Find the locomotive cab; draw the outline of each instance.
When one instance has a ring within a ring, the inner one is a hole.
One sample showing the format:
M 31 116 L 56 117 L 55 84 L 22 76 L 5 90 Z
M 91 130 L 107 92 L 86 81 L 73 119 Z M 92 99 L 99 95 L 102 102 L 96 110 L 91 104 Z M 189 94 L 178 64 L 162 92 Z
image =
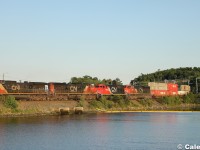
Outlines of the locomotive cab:
M 132 94 L 137 93 L 137 89 L 133 88 L 135 87 L 130 85 L 125 85 L 124 88 L 124 93 L 127 94 Z
M 106 95 L 110 95 L 111 93 L 110 88 L 107 86 L 103 84 L 100 84 L 96 86 L 97 92 L 97 94 Z
M 84 90 L 83 93 L 88 94 L 95 94 L 97 90 L 96 91 L 96 87 L 92 84 L 88 85 L 87 85 Z

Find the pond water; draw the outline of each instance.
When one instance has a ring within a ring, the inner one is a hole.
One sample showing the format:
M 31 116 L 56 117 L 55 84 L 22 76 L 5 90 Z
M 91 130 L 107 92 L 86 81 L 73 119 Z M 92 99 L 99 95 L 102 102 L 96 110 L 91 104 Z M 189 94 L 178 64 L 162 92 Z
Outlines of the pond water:
M 185 112 L 163 113 L 137 113 L 125 113 L 103 114 L 86 114 L 80 115 L 58 116 L 29 117 L 17 118 L 0 118 L 0 149 L 3 150 L 74 150 L 78 149 L 85 150 L 122 150 L 131 149 L 135 150 L 146 149 L 158 150 L 162 149 L 171 150 L 176 150 L 178 144 L 196 144 L 200 145 L 200 135 L 199 131 L 200 127 L 200 112 Z

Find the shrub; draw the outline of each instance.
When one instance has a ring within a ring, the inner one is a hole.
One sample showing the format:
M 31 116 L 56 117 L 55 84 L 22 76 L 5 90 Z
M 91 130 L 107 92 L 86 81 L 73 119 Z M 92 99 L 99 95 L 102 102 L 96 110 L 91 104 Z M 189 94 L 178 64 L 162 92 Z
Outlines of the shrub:
M 200 98 L 200 94 L 196 94 L 196 97 L 199 98 Z M 192 92 L 192 94 L 193 94 L 193 93 Z
M 132 106 L 132 104 L 130 100 L 118 95 L 114 95 L 112 98 L 112 101 L 114 101 L 118 107 L 124 108 L 125 107 Z
M 99 101 L 97 100 L 92 101 L 90 103 L 90 107 L 93 108 L 101 108 L 99 109 L 103 108 L 103 104 Z
M 187 95 L 183 97 L 183 103 L 191 103 L 191 100 L 189 96 Z
M 193 103 L 197 100 L 197 95 L 193 94 L 194 93 L 190 93 L 187 95 L 190 99 L 192 104 Z
M 109 109 L 114 107 L 114 102 L 106 99 L 106 97 L 102 96 L 99 100 L 95 100 L 90 102 L 90 107 L 94 108 L 105 109 Z
M 124 102 L 126 106 L 132 105 L 131 101 L 127 99 L 124 99 Z
M 107 100 L 106 106 L 108 109 L 113 108 L 114 104 L 114 102 Z
M 116 104 L 117 107 L 125 108 L 132 107 L 132 102 L 130 100 L 126 99 L 122 99 L 118 100 L 118 102 Z
M 169 96 L 171 97 L 163 97 L 163 102 L 164 104 L 171 105 L 172 106 L 181 104 L 181 100 L 180 97 L 176 96 L 177 97 L 173 96 Z
M 106 97 L 102 96 L 99 100 L 95 100 L 90 102 L 90 107 L 93 108 L 105 109 L 118 108 L 118 107 L 125 108 L 131 106 L 132 106 L 132 102 L 131 101 L 127 99 L 124 99 L 120 96 L 116 96 L 116 95 L 112 97 L 111 100 L 107 100 Z
M 131 106 L 134 107 L 139 107 L 139 105 L 131 102 Z
M 11 96 L 7 96 L 3 102 L 4 106 L 8 108 L 15 109 L 18 107 L 17 100 L 16 102 L 15 97 Z
M 123 99 L 120 99 L 117 103 L 119 107 L 123 108 L 127 106 L 126 105 Z
M 151 107 L 153 102 L 152 101 L 151 99 L 143 99 L 138 101 L 144 106 L 148 106 Z
M 156 99 L 157 102 L 161 104 L 165 104 L 165 101 L 164 103 L 163 98 L 160 98 Z
M 116 95 L 115 94 L 112 98 L 112 99 L 114 102 L 118 102 L 123 99 L 122 96 Z
M 152 107 L 153 103 L 154 102 L 150 99 L 146 99 L 147 103 L 148 106 L 151 107 Z
M 199 104 L 200 104 L 200 98 L 196 98 L 194 101 L 194 103 Z
M 102 102 L 103 108 L 107 109 L 108 108 L 112 108 L 114 104 L 113 102 L 106 99 L 106 97 L 101 97 L 100 100 L 101 104 Z
M 180 105 L 181 103 L 181 98 L 178 96 L 174 97 L 175 98 L 174 101 L 175 106 L 176 105 Z

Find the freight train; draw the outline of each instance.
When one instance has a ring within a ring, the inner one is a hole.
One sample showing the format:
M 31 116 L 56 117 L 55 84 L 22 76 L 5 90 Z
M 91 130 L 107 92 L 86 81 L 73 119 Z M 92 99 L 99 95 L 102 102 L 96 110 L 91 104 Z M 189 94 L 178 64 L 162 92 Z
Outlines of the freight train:
M 86 84 L 82 83 L 78 84 L 70 83 L 60 83 L 52 82 L 48 83 L 42 82 L 22 82 L 24 83 L 13 81 L 4 81 L 0 80 L 0 94 L 3 95 L 18 95 L 18 97 L 24 95 L 29 96 L 30 99 L 39 99 L 39 100 L 51 98 L 52 99 L 57 99 L 61 100 L 66 99 L 80 99 L 81 95 L 85 95 L 85 97 L 89 99 L 93 99 L 101 97 L 103 95 L 109 96 L 114 95 L 119 95 L 124 96 L 130 99 L 145 98 L 165 96 L 184 95 L 189 93 L 191 88 L 187 85 L 182 85 L 178 89 L 178 85 L 174 83 L 163 83 L 149 82 L 147 86 L 120 85 L 108 85 L 100 84 L 96 85 L 92 84 Z
M 41 82 L 27 82 L 21 83 L 14 81 L 0 81 L 1 87 L 1 93 L 46 93 L 48 92 L 49 94 L 62 93 L 75 93 L 94 94 L 108 95 L 113 94 L 132 94 L 137 93 L 137 90 L 133 87 L 135 86 L 127 85 L 123 86 L 119 85 L 111 85 L 97 84 L 99 85 L 89 84 L 90 85 L 85 84 L 63 83 L 57 83 L 53 82 L 49 83 Z M 4 91 L 3 89 L 4 87 Z
M 183 95 L 187 95 L 190 91 L 190 86 L 186 85 L 180 85 L 180 87 L 178 87 L 178 84 L 170 83 L 161 83 L 149 82 L 148 84 L 150 88 L 150 92 L 152 96 L 156 97 L 163 96 L 170 96 Z

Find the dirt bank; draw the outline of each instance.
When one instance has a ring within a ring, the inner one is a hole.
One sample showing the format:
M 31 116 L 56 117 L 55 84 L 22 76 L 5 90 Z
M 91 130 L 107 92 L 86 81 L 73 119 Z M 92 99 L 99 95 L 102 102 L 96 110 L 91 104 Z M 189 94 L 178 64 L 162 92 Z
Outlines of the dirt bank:
M 0 102 L 0 116 L 15 116 L 32 115 L 54 115 L 59 112 L 59 108 L 64 108 L 68 107 L 72 110 L 77 105 L 77 101 L 18 101 L 18 108 L 16 109 L 12 109 L 4 107 L 2 102 Z
M 80 102 L 73 100 L 65 100 L 63 101 L 19 101 L 17 102 L 18 106 L 17 109 L 13 109 L 7 108 L 4 106 L 2 102 L 0 102 L 0 117 L 4 117 L 25 116 L 31 116 L 52 115 L 59 115 L 59 109 L 62 108 L 69 108 L 70 112 L 73 113 L 74 107 L 80 106 L 84 108 L 84 112 L 86 113 L 93 112 L 110 113 L 121 112 L 164 112 L 169 111 L 167 112 L 176 111 L 196 111 L 200 110 L 200 105 L 198 104 L 183 104 L 173 106 L 165 105 L 161 104 L 155 100 L 151 100 L 151 103 L 143 103 L 142 101 L 136 100 L 131 100 L 131 105 L 124 106 L 116 105 L 115 105 L 111 108 L 106 107 L 92 104 L 95 101 L 78 101 Z M 97 104 L 99 103 L 97 100 Z

